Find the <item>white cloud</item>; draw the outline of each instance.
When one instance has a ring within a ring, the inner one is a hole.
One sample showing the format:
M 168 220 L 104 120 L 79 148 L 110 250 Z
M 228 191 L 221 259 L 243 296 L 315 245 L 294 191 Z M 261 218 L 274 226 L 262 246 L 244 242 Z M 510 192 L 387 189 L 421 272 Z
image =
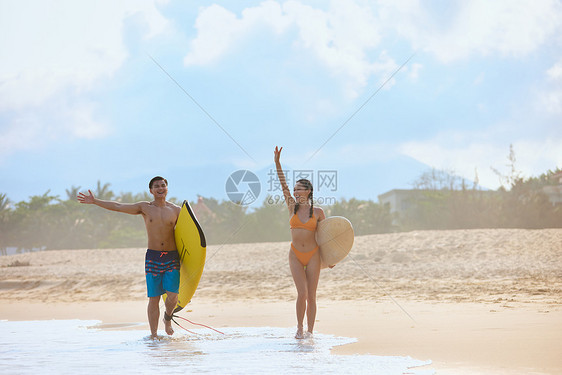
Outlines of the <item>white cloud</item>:
M 102 138 L 111 133 L 111 131 L 105 123 L 95 120 L 95 104 L 90 102 L 85 102 L 76 104 L 62 112 L 63 112 L 66 118 L 61 124 L 64 124 L 68 133 L 73 137 L 81 139 L 93 139 Z
M 539 110 L 558 116 L 562 115 L 562 58 L 546 71 L 547 80 L 545 89 L 538 96 L 539 105 Z
M 547 75 L 550 80 L 559 82 L 562 81 L 562 59 L 560 59 L 560 60 L 547 70 Z
M 319 149 L 308 149 L 305 155 L 292 156 L 294 165 L 302 164 L 303 160 L 307 160 L 306 166 L 312 165 L 317 166 L 321 165 L 336 166 L 339 168 L 344 168 L 350 166 L 368 166 L 374 163 L 385 163 L 394 160 L 401 155 L 395 144 L 388 142 L 373 142 L 366 140 L 365 142 L 347 143 L 340 146 L 327 145 Z M 310 164 L 308 162 L 311 157 Z
M 123 42 L 123 22 L 125 18 L 139 13 L 143 15 L 149 29 L 147 35 L 153 35 L 163 30 L 166 25 L 165 19 L 160 15 L 152 3 L 147 1 L 136 1 L 114 2 L 110 1 L 78 2 L 69 0 L 44 2 L 40 1 L 18 1 L 3 5 L 0 20 L 0 82 L 0 110 L 10 110 L 39 105 L 62 90 L 69 87 L 79 90 L 87 90 L 99 80 L 110 76 L 121 67 L 128 54 Z
M 105 122 L 96 119 L 96 109 L 95 104 L 89 101 L 82 101 L 67 103 L 61 100 L 50 100 L 45 106 L 31 110 L 18 112 L 11 117 L 11 121 L 3 123 L 0 129 L 1 134 L 0 141 L 0 160 L 14 152 L 18 151 L 35 150 L 43 148 L 52 143 L 64 141 L 70 138 L 77 139 L 95 139 L 102 138 L 110 134 L 111 130 Z
M 2 141 L 10 140 L 11 146 L 2 148 L 2 154 L 44 143 L 51 137 L 71 135 L 80 138 L 100 137 L 108 133 L 106 126 L 94 120 L 95 104 L 89 99 L 80 99 L 81 95 L 95 87 L 99 82 L 111 77 L 125 62 L 128 52 L 123 40 L 124 22 L 130 17 L 135 17 L 135 22 L 143 22 L 144 37 L 148 38 L 166 30 L 167 21 L 158 11 L 152 1 L 139 1 L 133 0 L 114 2 L 109 0 L 92 2 L 78 2 L 70 0 L 52 1 L 30 1 L 2 2 L 0 14 L 0 108 L 12 122 L 3 126 Z M 54 116 L 50 106 L 56 106 L 61 111 Z M 60 103 L 81 103 L 75 106 L 60 105 Z M 20 142 L 15 138 L 14 132 L 19 132 Z
M 9 124 L 3 125 L 1 129 L 0 144 L 0 161 L 6 156 L 18 150 L 32 150 L 38 143 L 42 143 L 45 141 L 45 137 L 40 137 L 39 134 L 46 134 L 42 120 L 32 113 L 22 114 L 22 115 L 14 120 Z
M 480 186 L 495 189 L 501 185 L 498 176 L 492 171 L 491 166 L 503 173 L 510 174 L 507 167 L 509 150 L 509 142 L 494 139 L 497 135 L 493 129 L 488 136 L 484 133 L 476 134 L 453 132 L 441 134 L 432 139 L 424 141 L 416 141 L 406 142 L 399 146 L 400 152 L 419 161 L 439 169 L 452 170 L 464 178 L 473 180 L 475 176 L 475 168 L 478 172 Z M 522 172 L 523 177 L 537 176 L 551 169 L 562 166 L 562 138 L 546 138 L 531 140 L 518 139 L 512 142 L 516 158 L 516 169 Z
M 562 58 L 546 71 L 546 79 L 543 85 L 536 95 L 537 95 L 535 109 L 540 112 L 544 112 L 556 116 L 560 116 L 562 113 Z
M 547 112 L 553 114 L 562 114 L 562 89 L 555 89 L 547 91 L 540 94 L 539 101 L 539 109 L 545 110 Z
M 473 83 L 476 86 L 481 85 L 485 80 L 485 73 L 483 72 L 476 77 Z
M 197 35 L 191 42 L 184 60 L 186 66 L 213 64 L 242 48 L 243 41 L 266 30 L 285 37 L 294 37 L 292 50 L 285 53 L 293 62 L 300 59 L 308 66 L 311 57 L 323 68 L 327 69 L 340 83 L 345 97 L 355 99 L 373 76 L 379 81 L 385 80 L 398 66 L 389 53 L 381 48 L 383 38 L 399 35 L 416 50 L 427 51 L 443 62 L 450 62 L 475 56 L 499 55 L 504 56 L 525 56 L 562 33 L 562 3 L 555 0 L 532 2 L 524 0 L 496 1 L 479 0 L 447 4 L 446 9 L 439 9 L 430 3 L 422 3 L 416 0 L 381 0 L 374 4 L 361 1 L 331 1 L 325 9 L 311 6 L 302 1 L 290 0 L 284 2 L 268 0 L 256 6 L 244 9 L 239 16 L 224 7 L 217 5 L 201 8 L 196 23 Z M 417 79 L 420 64 L 410 66 L 410 78 Z M 389 82 L 388 89 L 395 82 Z
M 202 8 L 195 22 L 195 27 L 198 31 L 197 37 L 190 42 L 190 50 L 184 59 L 185 66 L 212 64 L 236 48 L 238 43 L 244 38 L 264 27 L 268 28 L 278 34 L 284 33 L 292 21 L 284 14 L 280 4 L 274 1 L 268 0 L 256 7 L 243 9 L 241 19 L 230 11 L 221 6 L 215 4 Z
M 201 11 L 196 21 L 195 26 L 198 31 L 198 37 L 190 42 L 191 51 L 184 59 L 185 66 L 198 65 L 205 65 L 216 61 L 234 47 L 234 43 L 245 33 L 243 22 L 237 19 L 235 14 L 218 5 L 213 4 Z
M 490 143 L 481 143 L 477 142 L 455 147 L 445 139 L 440 138 L 423 141 L 415 141 L 407 142 L 399 146 L 399 150 L 404 154 L 426 164 L 438 169 L 450 170 L 463 177 L 472 180 L 475 178 L 475 169 L 478 170 L 480 185 L 490 188 L 498 188 L 498 179 L 492 172 L 490 167 L 504 164 L 506 149 L 505 147 L 499 147 Z
M 562 33 L 562 3 L 556 0 L 547 0 L 534 2 L 523 0 L 495 1 L 475 0 L 446 4 L 452 11 L 441 9 L 430 9 L 427 4 L 421 5 L 420 1 L 381 1 L 380 9 L 381 18 L 387 27 L 391 27 L 411 42 L 415 49 L 427 51 L 436 56 L 438 60 L 446 63 L 463 59 L 473 56 L 487 56 L 493 54 L 503 56 L 524 56 L 545 44 L 551 37 L 556 37 Z
M 330 71 L 332 75 L 339 78 L 348 97 L 356 97 L 360 89 L 366 86 L 370 77 L 377 74 L 386 79 L 397 66 L 391 57 L 384 51 L 379 51 L 379 58 L 374 60 L 368 56 L 381 42 L 380 24 L 375 17 L 371 9 L 353 2 L 332 1 L 328 10 L 317 9 L 297 1 L 287 1 L 282 4 L 274 1 L 266 1 L 255 7 L 246 8 L 239 18 L 232 12 L 218 5 L 212 5 L 201 10 L 196 22 L 197 36 L 190 42 L 190 49 L 184 59 L 185 66 L 212 64 L 236 49 L 243 39 L 267 29 L 280 36 L 296 29 L 297 35 L 292 46 L 293 50 L 287 53 L 292 58 L 308 59 L 312 56 L 317 62 Z
M 416 82 L 419 77 L 419 72 L 422 70 L 423 66 L 422 64 L 416 63 L 412 63 L 410 68 L 408 69 L 409 71 L 409 75 L 412 80 Z

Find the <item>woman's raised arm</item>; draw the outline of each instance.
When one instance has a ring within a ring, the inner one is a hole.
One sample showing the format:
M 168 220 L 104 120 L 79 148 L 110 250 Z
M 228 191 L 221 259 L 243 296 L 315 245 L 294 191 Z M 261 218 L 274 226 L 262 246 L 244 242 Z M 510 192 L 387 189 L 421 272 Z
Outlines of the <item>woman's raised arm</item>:
M 276 167 L 278 178 L 281 185 L 284 197 L 288 207 L 291 212 L 293 208 L 294 210 L 295 201 L 286 182 L 285 176 L 281 166 L 280 160 L 281 152 L 283 148 L 275 147 L 274 154 L 274 159 Z

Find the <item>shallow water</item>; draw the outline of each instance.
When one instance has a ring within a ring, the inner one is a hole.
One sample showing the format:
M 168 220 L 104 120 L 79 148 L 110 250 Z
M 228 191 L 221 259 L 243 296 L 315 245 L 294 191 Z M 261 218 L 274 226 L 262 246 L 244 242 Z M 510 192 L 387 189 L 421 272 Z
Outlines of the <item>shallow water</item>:
M 343 356 L 330 354 L 330 348 L 354 342 L 356 339 L 322 334 L 303 340 L 295 340 L 293 329 L 264 327 L 238 328 L 223 328 L 224 335 L 205 329 L 190 330 L 195 334 L 183 332 L 178 327 L 173 337 L 162 337 L 158 340 L 151 340 L 144 330 L 128 329 L 123 325 L 103 325 L 98 321 L 70 320 L 47 320 L 43 321 L 0 321 L 0 374 L 112 374 L 116 373 L 127 374 L 163 373 L 172 374 L 247 374 L 262 373 L 287 375 L 308 373 L 335 374 L 347 373 L 360 374 L 395 375 L 410 374 L 421 375 L 434 374 L 434 370 L 417 368 L 431 363 L 406 357 L 387 357 L 368 355 Z

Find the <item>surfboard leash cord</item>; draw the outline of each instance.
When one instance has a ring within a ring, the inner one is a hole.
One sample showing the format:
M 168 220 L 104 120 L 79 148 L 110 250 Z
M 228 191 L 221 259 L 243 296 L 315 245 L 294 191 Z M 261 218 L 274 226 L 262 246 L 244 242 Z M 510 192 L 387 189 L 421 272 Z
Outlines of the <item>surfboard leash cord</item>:
M 186 318 L 173 314 L 172 313 L 169 320 L 173 321 L 176 324 L 181 328 L 192 334 L 197 334 L 194 332 L 190 331 L 177 322 L 174 318 L 182 319 L 182 320 L 186 321 L 191 324 L 204 327 L 214 331 L 223 335 L 225 335 L 226 334 L 222 332 L 207 325 L 199 323 L 194 322 Z M 166 313 L 165 317 L 169 316 Z

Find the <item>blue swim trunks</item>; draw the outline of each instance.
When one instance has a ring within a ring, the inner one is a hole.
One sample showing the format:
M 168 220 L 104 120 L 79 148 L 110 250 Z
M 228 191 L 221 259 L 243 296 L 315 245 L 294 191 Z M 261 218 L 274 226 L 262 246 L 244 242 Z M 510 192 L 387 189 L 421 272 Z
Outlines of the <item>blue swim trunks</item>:
M 179 257 L 177 251 L 158 251 L 147 249 L 145 260 L 145 271 L 148 297 L 157 297 L 167 292 L 178 293 L 179 289 L 180 269 Z

